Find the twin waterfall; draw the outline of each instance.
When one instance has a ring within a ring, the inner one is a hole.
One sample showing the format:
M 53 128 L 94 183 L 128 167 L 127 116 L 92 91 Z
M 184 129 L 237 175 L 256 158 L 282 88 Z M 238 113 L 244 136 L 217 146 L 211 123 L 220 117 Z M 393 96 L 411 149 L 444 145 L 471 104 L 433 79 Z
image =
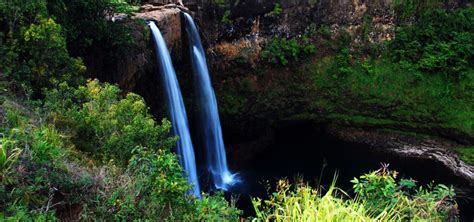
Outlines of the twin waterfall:
M 194 82 L 196 95 L 197 99 L 200 134 L 204 143 L 206 155 L 206 165 L 216 188 L 226 190 L 238 181 L 235 175 L 230 172 L 227 165 L 226 153 L 222 135 L 216 98 L 212 86 L 206 61 L 205 55 L 198 30 L 190 14 L 184 13 L 184 17 L 186 22 L 186 31 L 188 35 L 191 60 L 194 74 Z M 165 90 L 173 129 L 173 134 L 179 137 L 177 145 L 177 153 L 180 159 L 180 162 L 187 175 L 189 183 L 193 185 L 193 189 L 190 191 L 195 197 L 200 197 L 199 181 L 197 175 L 193 145 L 191 140 L 186 113 L 181 93 L 177 79 L 166 44 L 158 28 L 153 21 L 149 24 L 155 40 L 159 70 L 164 79 Z

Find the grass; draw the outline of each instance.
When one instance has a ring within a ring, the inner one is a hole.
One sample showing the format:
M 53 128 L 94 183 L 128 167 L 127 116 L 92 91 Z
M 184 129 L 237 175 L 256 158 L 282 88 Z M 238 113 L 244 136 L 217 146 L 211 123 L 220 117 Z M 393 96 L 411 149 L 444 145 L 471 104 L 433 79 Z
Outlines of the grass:
M 280 181 L 278 185 L 279 192 L 275 194 L 275 198 L 269 201 L 265 201 L 265 204 L 271 208 L 271 210 L 262 206 L 262 200 L 255 200 L 253 201 L 257 214 L 258 219 L 253 220 L 256 221 L 372 221 L 373 219 L 366 213 L 366 209 L 361 203 L 346 201 L 340 198 L 335 197 L 337 192 L 339 191 L 333 184 L 326 193 L 327 194 L 321 196 L 320 192 L 308 186 L 300 186 L 293 192 L 290 191 L 290 186 L 287 181 Z M 266 211 L 261 209 L 266 209 Z

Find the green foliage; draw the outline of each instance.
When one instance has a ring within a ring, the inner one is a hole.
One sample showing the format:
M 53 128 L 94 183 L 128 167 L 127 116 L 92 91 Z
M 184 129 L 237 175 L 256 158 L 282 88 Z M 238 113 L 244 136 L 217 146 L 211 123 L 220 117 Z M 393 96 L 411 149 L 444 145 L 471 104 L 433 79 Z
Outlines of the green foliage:
M 324 24 L 319 27 L 318 32 L 322 37 L 326 39 L 330 39 L 332 35 L 331 29 L 329 25 Z
M 293 189 L 287 181 L 283 180 L 278 182 L 277 191 L 271 196 L 270 200 L 255 199 L 252 201 L 257 215 L 254 221 L 338 221 L 370 221 L 375 220 L 365 213 L 363 205 L 354 201 L 347 201 L 337 197 L 338 190 L 333 184 L 323 196 L 322 191 L 312 188 L 308 185 L 301 183 L 295 185 Z
M 168 121 L 163 121 L 161 126 L 157 124 L 149 113 L 143 99 L 138 95 L 131 93 L 122 98 L 118 87 L 108 84 L 102 84 L 95 80 L 88 82 L 86 86 L 81 86 L 76 89 L 69 87 L 65 84 L 61 84 L 59 89 L 54 89 L 48 92 L 46 98 L 46 109 L 50 116 L 57 125 L 61 127 L 68 127 L 73 133 L 73 140 L 77 148 L 81 150 L 90 152 L 102 159 L 107 160 L 113 159 L 122 166 L 126 165 L 131 156 L 131 152 L 135 147 L 162 148 L 169 148 L 176 140 L 166 138 L 171 125 Z
M 234 221 L 239 219 L 240 211 L 231 203 L 227 202 L 221 194 L 211 195 L 203 194 L 203 199 L 197 199 L 187 194 L 190 187 L 180 166 L 176 155 L 172 153 L 170 148 L 177 140 L 168 136 L 171 125 L 165 119 L 160 126 L 150 116 L 142 98 L 132 93 L 122 97 L 117 87 L 94 80 L 82 87 L 69 87 L 66 83 L 59 84 L 59 89 L 52 89 L 47 92 L 45 101 L 38 117 L 25 107 L 7 100 L 0 108 L 6 112 L 1 115 L 0 170 L 0 220 L 13 221 L 50 221 L 63 220 L 65 215 L 69 218 L 87 220 L 106 220 L 131 221 L 138 220 L 193 221 L 197 220 Z M 96 161 L 74 148 L 83 148 L 84 144 L 93 145 L 101 160 L 106 160 L 106 165 L 101 165 L 102 161 Z
M 65 156 L 68 152 L 68 147 L 64 144 L 64 140 L 54 128 L 46 125 L 38 126 L 28 118 L 18 104 L 12 104 L 1 107 L 7 109 L 5 121 L 0 129 L 3 135 L 2 142 L 2 149 L 6 149 L 9 157 L 4 165 L 7 173 L 2 175 L 2 180 L 0 184 L 0 204 L 1 218 L 8 221 L 29 221 L 33 220 L 46 221 L 55 221 L 55 210 L 65 207 L 66 203 L 72 205 L 88 199 L 88 189 L 91 185 L 91 180 L 87 174 L 77 175 L 82 169 L 78 167 L 65 164 Z
M 460 159 L 467 163 L 471 165 L 474 165 L 474 147 L 470 146 L 472 147 L 460 147 L 455 149 L 456 153 L 458 153 Z
M 308 55 L 316 53 L 316 47 L 310 42 L 308 38 L 303 37 L 302 39 L 296 40 L 298 39 L 273 38 L 264 48 L 261 53 L 262 59 L 274 65 L 280 65 L 285 66 L 292 62 L 296 62 Z
M 362 39 L 363 42 L 367 42 L 369 39 L 369 34 L 372 28 L 372 18 L 370 16 L 366 15 L 363 18 L 362 31 L 361 35 Z
M 14 173 L 14 166 L 17 162 L 22 150 L 16 147 L 15 141 L 3 136 L 0 140 L 0 183 L 7 184 L 11 184 L 13 179 L 12 176 Z
M 155 151 L 139 147 L 133 150 L 133 155 L 126 170 L 125 175 L 118 177 L 111 176 L 107 178 L 106 187 L 110 188 L 100 195 L 98 205 L 92 208 L 98 210 L 94 214 L 94 218 L 99 219 L 105 219 L 112 218 L 119 221 L 142 220 L 153 220 L 157 218 L 161 218 L 167 221 L 236 221 L 241 212 L 232 206 L 219 195 L 215 196 L 204 195 L 203 199 L 199 200 L 186 194 L 190 187 L 183 175 L 182 170 L 175 155 L 171 154 L 168 150 L 163 150 Z
M 421 14 L 417 22 L 410 25 L 404 25 L 399 28 L 395 39 L 389 43 L 387 52 L 371 56 L 349 49 L 350 37 L 342 33 L 334 44 L 335 55 L 326 57 L 310 67 L 315 83 L 313 109 L 322 110 L 328 113 L 325 118 L 344 124 L 373 126 L 441 135 L 462 140 L 468 138 L 472 140 L 474 133 L 474 98 L 472 93 L 474 89 L 473 52 L 472 29 L 473 31 L 472 7 L 462 9 L 452 10 L 430 9 Z
M 20 34 L 21 29 L 28 26 L 33 23 L 37 23 L 38 21 L 47 17 L 46 1 L 38 1 L 18 0 L 0 1 L 0 31 L 4 33 L 6 38 L 7 36 L 11 37 Z
M 447 221 L 453 219 L 452 217 L 456 215 L 457 209 L 457 205 L 454 201 L 454 189 L 441 184 L 434 186 L 429 185 L 428 188 L 416 187 L 416 181 L 403 179 L 396 183 L 397 171 L 389 171 L 385 166 L 383 168 L 369 173 L 362 176 L 359 179 L 355 178 L 351 181 L 354 185 L 354 190 L 357 195 L 358 200 L 364 203 L 370 214 L 382 214 L 387 211 L 392 212 L 397 212 L 397 215 L 394 215 L 397 220 L 426 220 Z
M 271 12 L 268 14 L 271 16 L 278 17 L 283 11 L 283 10 L 280 3 L 275 3 L 273 8 Z
M 134 45 L 129 27 L 119 22 L 113 22 L 107 18 L 111 17 L 116 13 L 129 13 L 134 10 L 125 0 L 75 0 L 71 1 L 61 0 L 55 0 L 53 1 L 48 1 L 48 10 L 64 28 L 65 36 L 68 42 L 68 48 L 73 55 L 84 57 L 94 49 L 104 49 L 105 52 L 111 51 L 117 53 L 124 53 Z
M 231 13 L 231 11 L 230 10 L 226 10 L 225 9 L 224 14 L 222 17 L 221 22 L 225 24 L 230 25 L 232 24 Z
M 226 7 L 227 5 L 227 1 L 225 0 L 211 0 L 211 3 L 217 5 L 222 8 Z
M 77 83 L 80 79 L 80 74 L 86 70 L 80 59 L 73 58 L 69 56 L 66 46 L 66 41 L 63 35 L 61 27 L 56 23 L 54 19 L 48 17 L 45 1 L 25 1 L 18 0 L 14 1 L 7 1 L 0 5 L 0 36 L 2 44 L 0 47 L 0 52 L 4 60 L 0 65 L 0 70 L 7 76 L 21 85 L 24 85 L 25 90 L 30 90 L 37 95 L 43 87 L 51 87 L 57 81 L 61 81 L 68 80 L 72 83 Z
M 33 160 L 40 162 L 46 162 L 60 158 L 60 153 L 61 153 L 60 149 L 65 146 L 62 143 L 61 137 L 58 132 L 51 126 L 47 127 L 42 127 L 38 128 L 33 131 L 31 148 L 32 152 L 32 156 Z
M 141 0 L 140 1 L 134 0 L 110 0 L 110 4 L 113 9 L 118 13 L 123 13 L 131 15 L 133 12 L 137 12 L 138 10 L 138 6 L 132 6 L 140 4 Z
M 202 199 L 196 200 L 195 204 L 195 208 L 198 213 L 193 216 L 193 220 L 200 221 L 236 221 L 240 220 L 240 216 L 242 213 L 242 211 L 235 207 L 235 201 L 233 200 L 229 203 L 224 197 L 223 192 L 219 192 L 212 195 L 207 194 L 203 193 Z
M 460 139 L 464 137 L 470 137 L 474 135 L 473 121 L 474 113 L 472 87 L 473 79 L 466 79 L 459 84 L 450 83 L 445 80 L 443 76 L 428 76 L 417 70 L 406 68 L 394 63 L 387 59 L 369 59 L 365 61 L 351 61 L 347 54 L 343 51 L 335 57 L 327 57 L 317 64 L 311 67 L 315 83 L 315 90 L 318 96 L 314 98 L 314 106 L 324 110 L 330 114 L 325 118 L 337 120 L 344 124 L 369 125 L 386 128 L 410 130 L 435 133 Z
M 101 0 L 71 1 L 56 0 L 50 1 L 42 0 L 36 1 L 14 0 L 0 2 L 0 54 L 3 60 L 0 64 L 0 71 L 14 81 L 12 88 L 21 89 L 28 94 L 32 93 L 35 98 L 40 97 L 42 88 L 49 88 L 60 82 L 67 81 L 71 85 L 77 85 L 82 82 L 81 75 L 86 71 L 81 59 L 71 57 L 70 53 L 75 56 L 86 56 L 94 49 L 100 48 L 107 53 L 107 57 L 121 56 L 128 50 L 134 46 L 128 26 L 117 22 L 112 22 L 109 18 L 116 13 L 130 13 L 135 10 L 126 0 Z
M 338 78 L 342 78 L 349 75 L 353 72 L 352 66 L 350 53 L 348 48 L 343 48 L 335 57 L 334 63 L 330 69 L 334 69 L 329 72 L 334 73 L 333 77 L 337 79 Z
M 24 32 L 23 37 L 23 41 L 20 42 L 25 49 L 22 53 L 25 58 L 27 58 L 26 64 L 18 70 L 11 70 L 24 79 L 31 78 L 32 85 L 38 87 L 49 86 L 47 81 L 52 82 L 69 80 L 71 83 L 78 82 L 73 79 L 78 79 L 81 72 L 85 71 L 85 67 L 82 64 L 81 60 L 72 58 L 69 55 L 66 48 L 66 43 L 61 31 L 61 27 L 55 23 L 53 19 L 49 19 L 45 20 L 41 20 L 38 24 L 31 24 Z M 25 70 L 25 75 L 19 70 Z M 32 77 L 27 76 L 31 73 Z
M 32 212 L 27 212 L 29 211 L 21 207 L 17 208 L 14 214 L 7 216 L 2 212 L 0 212 L 0 220 L 9 222 L 26 221 L 44 222 L 46 221 L 51 222 L 56 221 L 58 220 L 53 213 Z
M 306 184 L 300 182 L 293 186 L 284 180 L 278 182 L 277 191 L 271 195 L 269 200 L 254 199 L 253 203 L 257 216 L 253 221 L 407 221 L 422 221 L 426 220 L 433 221 L 444 221 L 456 219 L 456 205 L 453 199 L 454 194 L 453 189 L 440 184 L 432 189 L 417 188 L 414 180 L 401 180 L 397 185 L 396 180 L 396 172 L 383 169 L 363 175 L 353 180 L 355 190 L 357 197 L 353 199 L 349 198 L 344 192 L 335 187 L 335 182 L 330 186 L 326 193 L 322 195 L 322 189 L 315 189 Z
M 420 13 L 424 12 L 424 11 L 433 9 L 437 7 L 444 3 L 440 0 L 396 0 L 392 2 L 395 11 L 396 17 L 397 22 L 401 24 L 407 22 L 409 22 Z
M 434 75 L 442 75 L 446 76 L 448 80 L 454 80 L 458 81 L 465 78 L 472 69 L 474 62 L 474 33 L 471 31 L 474 30 L 474 7 L 457 10 L 447 10 L 439 9 L 427 10 L 420 15 L 416 24 L 402 26 L 397 29 L 396 38 L 390 43 L 390 47 L 394 60 L 406 66 L 410 66 L 421 71 Z
M 116 220 L 121 221 L 127 221 L 137 219 L 170 218 L 170 219 L 183 220 L 190 215 L 183 215 L 192 211 L 192 199 L 185 196 L 186 192 L 189 188 L 186 179 L 182 177 L 182 171 L 175 156 L 165 150 L 155 151 L 139 147 L 137 147 L 134 151 L 125 175 L 121 177 L 110 176 L 106 182 L 106 186 L 112 188 L 108 190 L 111 193 L 105 193 L 100 196 L 99 206 L 95 207 L 99 211 L 95 216 L 106 219 L 112 217 Z M 129 182 L 123 182 L 124 180 Z

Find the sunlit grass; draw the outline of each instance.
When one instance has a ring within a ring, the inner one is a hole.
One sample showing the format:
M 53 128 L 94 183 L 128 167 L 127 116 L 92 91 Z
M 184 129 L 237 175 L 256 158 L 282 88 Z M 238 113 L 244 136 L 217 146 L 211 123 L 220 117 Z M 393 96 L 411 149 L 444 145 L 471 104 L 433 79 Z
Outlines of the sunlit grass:
M 257 217 L 252 221 L 277 221 L 281 222 L 292 221 L 364 221 L 437 221 L 456 220 L 457 206 L 452 199 L 454 195 L 453 189 L 441 184 L 436 186 L 422 187 L 417 187 L 414 180 L 401 180 L 397 184 L 396 180 L 397 172 L 381 169 L 364 175 L 352 181 L 357 194 L 354 199 L 335 185 L 336 178 L 327 190 L 320 188 L 316 189 L 302 182 L 292 185 L 286 180 L 279 180 L 276 191 L 270 195 L 269 200 L 254 199 L 253 204 Z
M 395 216 L 395 212 L 386 210 L 377 215 L 370 215 L 364 205 L 358 201 L 350 200 L 345 200 L 336 196 L 347 196 L 343 191 L 335 187 L 334 182 L 329 188 L 327 192 L 323 195 L 321 190 L 314 189 L 307 185 L 301 184 L 297 185 L 296 189 L 292 191 L 291 186 L 287 180 L 282 180 L 278 182 L 278 191 L 274 194 L 270 200 L 255 199 L 253 202 L 258 217 L 253 221 L 344 221 L 387 221 Z

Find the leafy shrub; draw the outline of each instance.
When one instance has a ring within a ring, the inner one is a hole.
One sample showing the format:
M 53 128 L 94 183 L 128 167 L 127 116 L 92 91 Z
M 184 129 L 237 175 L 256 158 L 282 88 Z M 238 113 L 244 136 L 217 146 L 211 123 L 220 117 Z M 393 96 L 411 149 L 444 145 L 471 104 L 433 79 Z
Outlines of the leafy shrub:
M 149 113 L 143 99 L 136 94 L 130 93 L 123 97 L 120 96 L 120 91 L 118 87 L 108 84 L 103 84 L 96 80 L 88 81 L 87 86 L 81 86 L 76 89 L 70 87 L 65 84 L 61 84 L 60 88 L 51 90 L 47 93 L 45 105 L 47 112 L 51 113 L 50 117 L 59 127 L 66 127 L 73 132 L 73 141 L 80 150 L 91 152 L 98 157 L 107 160 L 113 159 L 122 166 L 126 166 L 131 156 L 131 152 L 135 147 L 160 148 L 170 148 L 176 140 L 168 138 L 168 131 L 172 125 L 167 121 L 163 121 L 161 125 L 157 124 Z
M 307 38 L 302 38 L 299 42 L 295 39 L 278 38 L 274 38 L 265 46 L 261 53 L 262 59 L 275 65 L 281 65 L 285 66 L 290 62 L 296 62 L 300 59 L 307 55 L 314 54 L 316 50 L 315 46 L 311 44 Z
M 153 151 L 155 150 L 138 147 L 133 150 L 133 155 L 127 168 L 125 174 L 117 177 L 113 175 L 107 176 L 105 187 L 110 187 L 99 198 L 98 206 L 94 207 L 98 209 L 97 217 L 106 219 L 112 217 L 116 220 L 125 221 L 136 219 L 169 218 L 181 219 L 182 220 L 186 217 L 185 213 L 191 212 L 192 208 L 192 198 L 186 196 L 186 192 L 190 188 L 186 180 L 183 176 L 183 172 L 177 160 L 176 156 L 165 150 Z
M 454 189 L 441 184 L 434 186 L 429 185 L 427 189 L 422 187 L 417 188 L 415 180 L 402 179 L 397 184 L 396 179 L 398 173 L 395 171 L 389 171 L 385 166 L 383 168 L 369 173 L 362 176 L 359 179 L 355 178 L 350 182 L 354 182 L 354 190 L 359 200 L 363 202 L 365 206 L 371 214 L 381 214 L 388 209 L 393 212 L 397 212 L 396 218 L 399 220 L 427 220 L 448 221 L 457 215 L 457 205 L 454 200 Z

